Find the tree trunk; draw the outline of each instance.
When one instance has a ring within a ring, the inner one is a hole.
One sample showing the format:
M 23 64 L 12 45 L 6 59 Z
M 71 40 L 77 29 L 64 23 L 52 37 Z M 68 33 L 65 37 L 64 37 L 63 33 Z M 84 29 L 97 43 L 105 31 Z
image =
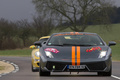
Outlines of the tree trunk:
M 23 44 L 25 48 L 26 46 L 26 42 L 25 41 L 27 40 L 23 39 Z

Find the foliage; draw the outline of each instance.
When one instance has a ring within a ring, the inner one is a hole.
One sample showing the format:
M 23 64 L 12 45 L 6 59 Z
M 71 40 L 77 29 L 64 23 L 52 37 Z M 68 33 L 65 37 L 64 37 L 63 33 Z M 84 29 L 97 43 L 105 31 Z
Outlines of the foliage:
M 5 49 L 9 49 L 22 48 L 30 46 L 35 41 L 42 36 L 44 36 L 49 35 L 49 34 L 52 30 L 54 26 L 52 24 L 50 20 L 48 20 L 42 21 L 42 18 L 41 18 L 37 17 L 39 18 L 34 18 L 34 22 L 29 23 L 27 20 L 22 20 L 14 22 L 9 21 L 4 19 L 0 19 L 0 50 Z M 37 37 L 39 38 L 36 38 Z
M 31 25 L 26 21 L 28 20 L 20 20 L 22 21 L 18 21 L 16 24 L 18 29 L 18 34 L 19 36 L 18 37 L 22 39 L 24 45 L 26 48 L 26 43 L 30 35 L 31 31 Z
M 50 18 L 49 14 L 46 19 L 44 16 L 33 17 L 33 22 L 29 22 L 26 20 L 20 20 L 15 22 L 6 20 L 2 18 L 0 20 L 0 50 L 7 49 L 9 49 L 22 48 L 27 47 L 34 43 L 33 42 L 37 40 L 42 36 L 50 35 L 51 34 L 55 32 L 67 32 L 74 31 L 74 28 L 72 31 L 71 28 L 73 26 L 69 20 L 67 19 L 68 23 L 67 21 L 64 22 L 63 20 L 62 25 L 59 25 L 60 29 L 53 26 L 57 24 L 57 19 L 55 23 L 53 20 L 53 18 L 61 17 L 62 16 L 57 16 L 57 15 L 52 18 L 52 15 Z M 87 26 L 84 31 L 89 32 L 93 32 L 97 33 L 101 36 L 102 36 L 105 41 L 114 40 L 120 40 L 118 35 L 120 33 L 118 33 L 120 29 L 119 28 L 119 24 L 114 25 L 110 25 L 110 27 L 106 26 L 101 26 L 99 25 L 107 24 L 111 21 L 113 23 L 120 23 L 120 7 L 116 7 L 114 6 L 112 7 L 106 7 L 95 13 L 90 15 L 87 21 Z M 81 21 L 82 17 L 76 21 L 77 24 L 76 28 L 79 30 L 81 30 L 81 24 L 79 22 Z M 103 19 L 105 14 L 102 12 L 106 12 L 108 14 L 108 18 L 104 17 L 107 19 Z M 61 30 L 60 28 L 64 28 L 64 30 Z M 111 32 L 106 32 L 106 30 L 108 30 Z M 96 20 L 94 21 L 92 23 L 92 20 Z M 69 27 L 64 27 L 64 26 L 68 26 Z M 63 17 L 61 18 L 65 19 L 67 18 L 63 18 Z M 95 17 L 100 17 L 98 18 Z M 98 19 L 100 18 L 101 18 L 102 19 Z M 104 35 L 105 33 L 106 35 Z M 107 37 L 105 36 L 107 35 Z M 72 19 L 72 16 L 71 17 Z M 74 18 L 73 19 L 74 21 Z
M 58 24 L 67 23 L 71 23 L 69 24 L 71 25 L 66 27 L 70 27 L 71 30 L 80 32 L 84 32 L 84 31 L 88 26 L 88 22 L 90 22 L 95 23 L 97 20 L 97 23 L 107 24 L 110 23 L 109 20 L 108 14 L 110 14 L 106 12 L 106 9 L 112 7 L 111 2 L 112 1 L 100 0 L 33 0 L 33 2 L 36 6 L 36 8 L 39 13 L 47 18 L 48 18 L 48 16 L 52 18 L 56 21 L 56 20 L 60 23 Z M 102 15 L 98 15 L 94 16 L 94 15 L 95 14 L 100 14 Z M 95 18 L 89 19 L 92 17 L 95 16 L 93 17 Z M 78 23 L 80 24 L 77 24 Z
M 110 14 L 109 16 L 112 23 L 120 23 L 120 7 L 118 7 L 114 6 L 113 9 L 114 9 L 114 13 Z M 111 12 L 110 11 L 110 13 L 111 13 Z
M 15 28 L 16 30 L 16 25 L 12 22 L 10 22 L 4 19 L 0 19 L 0 49 L 8 48 L 8 50 L 11 46 L 11 48 L 15 48 L 16 47 L 14 41 L 13 40 L 13 36 L 14 38 L 16 32 Z
M 54 27 L 54 26 L 51 21 L 51 19 L 45 20 L 44 22 L 43 17 L 42 19 L 39 15 L 39 17 L 35 17 L 33 18 L 32 27 L 33 27 L 35 31 L 33 32 L 36 34 L 34 34 L 39 40 L 40 37 L 49 35 Z

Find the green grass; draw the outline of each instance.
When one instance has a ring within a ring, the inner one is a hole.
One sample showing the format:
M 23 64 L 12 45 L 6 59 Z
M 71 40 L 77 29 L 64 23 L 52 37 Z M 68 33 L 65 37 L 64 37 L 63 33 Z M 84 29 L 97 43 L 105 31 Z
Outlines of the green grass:
M 30 56 L 31 55 L 31 51 L 33 50 L 29 49 L 17 49 L 15 50 L 6 50 L 0 51 L 0 56 Z
M 120 43 L 119 43 L 115 46 L 110 47 L 112 48 L 112 59 L 115 61 L 120 61 Z
M 92 26 L 92 25 L 88 27 L 87 28 L 85 31 L 85 32 L 98 33 L 96 34 L 100 35 L 100 38 L 101 36 L 103 40 L 107 42 L 110 41 L 115 40 L 113 41 L 118 40 L 120 40 L 120 35 L 119 37 L 120 31 L 120 24 L 112 24 L 112 26 L 111 24 L 108 32 L 105 27 L 106 26 L 98 26 L 100 25 Z M 69 32 L 73 31 L 69 28 L 68 28 L 64 30 L 53 30 L 51 34 L 53 33 L 64 32 Z
M 119 37 L 120 31 L 120 24 L 112 24 L 110 29 L 109 30 L 109 31 L 106 30 L 104 26 L 92 26 L 88 27 L 85 31 L 87 32 L 91 32 L 96 33 L 102 37 L 105 42 L 106 40 L 106 42 L 114 40 L 115 41 L 116 40 L 120 40 L 120 35 Z

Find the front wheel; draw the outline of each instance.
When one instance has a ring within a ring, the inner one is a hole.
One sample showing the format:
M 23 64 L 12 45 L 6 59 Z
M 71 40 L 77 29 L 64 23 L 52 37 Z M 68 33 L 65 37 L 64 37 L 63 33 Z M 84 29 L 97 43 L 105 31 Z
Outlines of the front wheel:
M 39 76 L 50 76 L 50 72 L 46 71 L 42 71 L 41 67 L 40 66 L 39 72 Z
M 38 70 L 33 68 L 33 65 L 31 65 L 31 68 L 32 72 L 38 72 Z

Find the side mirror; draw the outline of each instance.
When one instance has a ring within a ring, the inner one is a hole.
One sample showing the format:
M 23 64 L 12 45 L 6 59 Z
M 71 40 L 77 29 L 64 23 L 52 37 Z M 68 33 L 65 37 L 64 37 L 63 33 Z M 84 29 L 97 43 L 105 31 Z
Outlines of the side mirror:
M 41 41 L 37 41 L 33 43 L 35 44 L 33 45 L 42 46 L 42 42 Z
M 46 44 L 46 41 L 44 41 L 43 44 Z
M 35 45 L 32 45 L 28 48 L 33 49 L 37 48 L 36 47 Z
M 117 45 L 116 44 L 116 42 L 112 41 L 110 41 L 108 45 L 109 46 Z

